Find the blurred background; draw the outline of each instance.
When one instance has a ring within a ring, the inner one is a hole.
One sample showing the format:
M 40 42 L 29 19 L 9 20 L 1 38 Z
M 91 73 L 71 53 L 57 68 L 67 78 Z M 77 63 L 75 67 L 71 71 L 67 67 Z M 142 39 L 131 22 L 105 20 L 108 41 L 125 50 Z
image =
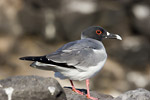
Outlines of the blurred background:
M 115 33 L 120 35 L 123 39 L 122 41 L 116 40 L 104 40 L 103 42 L 108 54 L 108 58 L 106 63 L 103 68 L 96 76 L 91 79 L 91 89 L 99 92 L 117 96 L 122 93 L 128 90 L 139 88 L 144 88 L 150 90 L 150 0 L 0 0 L 0 79 L 4 79 L 11 76 L 22 75 L 37 75 L 45 77 L 54 77 L 53 72 L 49 71 L 45 71 L 29 67 L 31 62 L 21 61 L 17 58 L 24 56 L 38 56 L 43 55 L 54 52 L 58 48 L 64 44 L 71 41 L 75 40 L 80 39 L 80 35 L 81 31 L 90 26 L 101 26 L 107 30 L 111 33 Z M 76 81 L 74 85 L 78 88 L 86 88 L 85 81 L 80 82 Z M 70 86 L 69 80 L 61 80 L 57 79 L 62 86 Z

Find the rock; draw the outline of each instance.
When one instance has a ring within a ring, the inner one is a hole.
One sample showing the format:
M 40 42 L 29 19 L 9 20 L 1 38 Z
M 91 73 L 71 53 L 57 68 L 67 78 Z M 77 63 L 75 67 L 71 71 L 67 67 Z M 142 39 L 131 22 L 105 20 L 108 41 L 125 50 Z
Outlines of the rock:
M 140 34 L 146 36 L 146 38 L 150 38 L 150 27 L 149 29 L 150 23 L 150 9 L 149 4 L 144 1 L 139 1 L 141 2 L 135 3 L 132 5 L 132 9 L 131 9 L 133 14 L 130 14 L 134 16 L 131 16 L 131 20 L 132 22 L 131 21 L 132 27 L 133 28 L 135 33 L 138 34 Z
M 115 100 L 150 100 L 150 91 L 140 88 L 138 89 L 129 91 L 121 95 L 114 99 Z
M 37 76 L 15 76 L 17 77 L 12 77 L 2 80 L 0 80 L 0 100 L 11 100 L 12 97 L 12 100 L 66 100 L 66 97 L 64 92 L 62 88 L 58 82 L 55 79 L 51 78 L 44 78 Z
M 83 92 L 84 93 L 86 94 L 84 96 L 83 94 L 83 96 L 76 93 L 72 91 L 73 90 L 69 87 L 65 87 L 64 90 L 66 94 L 67 98 L 67 100 L 89 100 L 91 99 L 87 99 L 86 96 L 87 93 L 86 93 L 86 89 L 77 89 Z M 92 96 L 99 99 L 100 100 L 113 100 L 113 97 L 109 95 L 103 94 L 98 93 L 94 91 L 90 91 L 91 96 Z
M 20 0 L 12 0 L 14 1 L 6 0 L 0 0 L 3 2 L 0 2 L 0 32 L 4 34 L 7 33 L 12 35 L 19 36 L 23 34 L 43 34 L 41 35 L 47 34 L 47 31 L 51 31 L 51 26 L 54 27 L 54 25 L 52 26 L 54 19 L 55 18 L 51 18 L 51 16 L 55 16 L 55 13 L 52 12 L 58 12 L 55 10 L 60 9 L 62 1 L 58 0 L 53 1 L 49 0 Z M 46 28 L 50 28 L 49 30 Z M 54 35 L 55 32 L 53 32 Z M 54 29 L 52 30 L 55 31 Z
M 0 80 L 0 100 L 89 100 L 91 99 L 87 99 L 86 96 L 87 92 L 86 89 L 77 89 L 84 93 L 84 95 L 80 95 L 74 92 L 73 92 L 71 87 L 64 87 L 64 90 L 60 85 L 55 79 L 51 78 L 45 78 L 37 76 L 14 76 L 16 77 L 12 77 L 2 80 Z M 90 91 L 91 96 L 99 99 L 100 100 L 150 100 L 150 91 L 140 88 L 141 89 L 132 90 L 125 93 L 115 98 L 114 98 L 110 95 L 98 93 L 94 91 Z

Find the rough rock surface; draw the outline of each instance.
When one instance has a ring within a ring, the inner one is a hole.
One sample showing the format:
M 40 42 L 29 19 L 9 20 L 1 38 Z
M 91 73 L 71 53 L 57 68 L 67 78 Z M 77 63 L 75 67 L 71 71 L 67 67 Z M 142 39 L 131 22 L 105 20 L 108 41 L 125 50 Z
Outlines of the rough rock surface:
M 85 93 L 85 95 L 83 95 L 83 96 L 76 93 L 72 91 L 73 90 L 69 87 L 65 87 L 64 89 L 67 97 L 67 100 L 91 100 L 86 98 L 86 90 L 84 89 L 77 89 L 83 92 L 84 93 Z M 94 91 L 90 91 L 91 96 L 92 96 L 99 99 L 100 100 L 113 100 L 113 97 L 109 95 L 103 94 L 98 93 Z
M 58 82 L 55 79 L 51 78 L 44 78 L 37 76 L 15 76 L 17 77 L 12 77 L 2 80 L 0 80 L 0 100 L 32 100 L 66 100 L 66 96 L 62 88 Z
M 150 91 L 140 88 L 139 89 L 133 90 L 131 90 L 121 95 L 114 99 L 115 100 L 150 100 Z
M 105 94 L 101 94 L 94 91 L 90 91 L 91 96 L 98 98 L 100 100 L 150 100 L 150 91 L 149 91 L 145 89 L 139 88 L 140 89 L 133 90 L 127 91 L 129 92 L 124 93 L 119 96 L 115 98 L 114 98 L 110 95 Z M 91 99 L 87 99 L 85 95 L 84 96 L 80 95 L 79 95 L 76 93 L 72 91 L 70 87 L 65 87 L 67 88 L 64 88 L 67 98 L 67 100 L 89 100 Z M 86 90 L 84 89 L 78 89 L 81 91 L 86 94 Z
M 17 77 L 12 77 L 2 80 L 0 80 L 0 100 L 91 100 L 86 98 L 86 89 L 77 89 L 83 92 L 84 94 L 83 96 L 73 92 L 71 87 L 66 87 L 62 88 L 56 80 L 52 78 L 45 78 L 37 76 L 15 76 Z M 133 90 L 126 92 L 115 98 L 110 95 L 98 93 L 94 91 L 90 91 L 91 96 L 99 99 L 100 100 L 150 100 L 150 91 L 140 88 L 139 89 Z

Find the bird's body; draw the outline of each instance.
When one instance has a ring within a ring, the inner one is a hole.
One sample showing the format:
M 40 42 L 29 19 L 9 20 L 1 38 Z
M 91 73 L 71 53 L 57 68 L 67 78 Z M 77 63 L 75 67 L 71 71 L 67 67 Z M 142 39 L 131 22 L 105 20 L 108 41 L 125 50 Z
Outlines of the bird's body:
M 81 39 L 82 40 L 77 40 L 66 44 L 60 48 L 55 52 L 44 56 L 34 57 L 28 56 L 30 57 L 23 57 L 19 59 L 24 60 L 34 61 L 31 65 L 31 66 L 39 69 L 50 70 L 54 71 L 55 72 L 55 76 L 60 78 L 60 79 L 79 80 L 87 80 L 87 84 L 88 82 L 89 77 L 90 78 L 100 71 L 104 64 L 107 58 L 107 55 L 104 47 L 101 41 L 102 41 L 103 38 L 112 38 L 121 39 L 121 37 L 120 36 L 115 34 L 111 34 L 106 31 L 102 28 L 98 26 L 93 26 L 95 27 L 90 27 L 82 32 Z M 74 88 L 72 81 L 71 80 L 72 87 L 73 85 L 73 90 L 79 93 L 80 95 L 81 93 Z M 88 94 L 89 98 L 94 99 L 92 96 L 91 98 L 88 91 Z M 88 83 L 87 85 L 88 88 Z
M 93 39 L 87 38 L 89 39 L 83 39 L 68 43 L 59 49 L 55 52 L 46 56 L 45 56 L 48 60 L 49 61 L 57 62 L 58 63 L 62 63 L 62 65 L 52 64 L 47 63 L 39 60 L 32 63 L 31 66 L 37 68 L 42 69 L 46 69 L 55 71 L 55 76 L 60 78 L 63 79 L 78 80 L 84 80 L 89 78 L 97 73 L 103 66 L 106 60 L 107 56 L 105 49 L 102 43 L 99 41 Z M 67 65 L 65 68 L 63 64 L 65 64 Z M 43 57 L 39 58 L 42 59 L 42 58 Z

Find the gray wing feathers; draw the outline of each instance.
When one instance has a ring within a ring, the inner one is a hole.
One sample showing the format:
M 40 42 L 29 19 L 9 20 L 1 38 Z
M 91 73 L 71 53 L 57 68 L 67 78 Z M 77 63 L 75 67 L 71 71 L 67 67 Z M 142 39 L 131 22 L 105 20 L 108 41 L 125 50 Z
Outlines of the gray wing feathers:
M 82 39 L 83 40 L 74 41 L 76 42 L 71 42 L 65 45 L 59 49 L 55 52 L 46 56 L 47 58 L 47 59 L 51 60 L 55 62 L 66 63 L 69 65 L 71 65 L 75 67 L 80 70 L 84 70 L 90 66 L 92 66 L 97 65 L 97 64 L 100 60 L 104 60 L 105 59 L 105 55 L 104 57 L 103 53 L 99 55 L 95 54 L 93 50 L 94 49 L 103 49 L 103 44 L 102 46 L 99 44 L 93 43 L 94 41 L 91 42 L 89 38 L 89 41 L 87 38 L 86 40 Z

